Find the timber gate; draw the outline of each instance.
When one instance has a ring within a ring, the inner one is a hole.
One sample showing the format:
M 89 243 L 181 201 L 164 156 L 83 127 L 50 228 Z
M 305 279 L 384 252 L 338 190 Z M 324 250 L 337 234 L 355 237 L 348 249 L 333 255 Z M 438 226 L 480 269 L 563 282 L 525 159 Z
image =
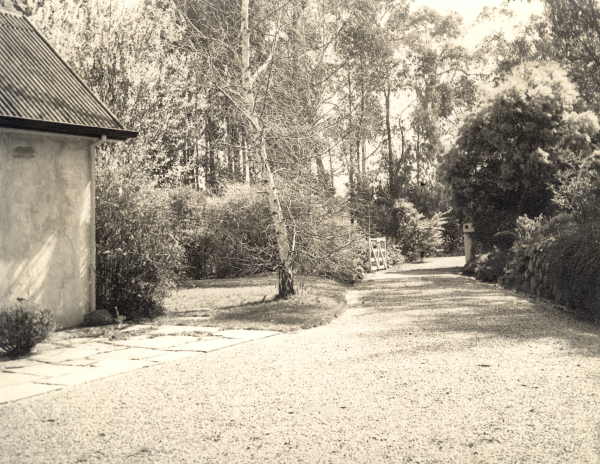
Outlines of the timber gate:
M 369 238 L 369 247 L 370 269 L 371 272 L 387 269 L 388 268 L 387 257 L 387 253 L 386 238 Z

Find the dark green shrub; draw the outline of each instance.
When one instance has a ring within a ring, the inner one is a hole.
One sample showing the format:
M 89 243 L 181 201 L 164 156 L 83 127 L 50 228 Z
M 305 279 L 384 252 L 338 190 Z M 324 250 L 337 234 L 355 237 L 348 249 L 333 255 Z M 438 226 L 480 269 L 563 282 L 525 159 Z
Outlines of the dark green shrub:
M 499 280 L 502 285 L 547 298 L 572 308 L 581 314 L 596 320 L 600 320 L 600 223 L 577 224 L 571 216 L 563 214 L 549 220 L 536 219 L 536 227 L 530 227 L 525 234 L 523 224 L 528 221 L 520 220 L 519 234 L 522 238 L 515 243 L 511 251 L 511 258 L 506 268 L 505 275 Z
M 388 243 L 387 249 L 387 253 L 388 265 L 393 266 L 404 263 L 406 260 L 398 246 Z
M 499 249 L 503 251 L 508 251 L 512 247 L 514 243 L 517 239 L 517 233 L 510 231 L 503 231 L 496 233 L 493 237 L 493 242 L 495 246 Z
M 395 216 L 397 226 L 395 234 L 393 238 L 408 261 L 415 261 L 424 256 L 435 254 L 441 250 L 443 243 L 442 232 L 445 221 L 442 213 L 438 213 L 428 219 L 416 209 L 412 203 L 404 200 L 399 200 L 395 203 L 393 213 Z
M 552 241 L 548 241 L 544 247 L 539 247 L 533 256 L 531 262 L 529 290 L 533 293 L 549 298 L 575 309 L 595 319 L 600 319 L 600 224 L 588 224 L 576 230 L 562 234 Z
M 242 276 L 274 271 L 278 263 L 278 253 L 272 221 L 266 195 L 253 186 L 241 184 L 227 186 L 222 195 L 208 198 L 204 204 L 193 206 L 194 213 L 187 215 L 193 218 L 183 235 L 183 241 L 189 277 L 196 278 Z M 297 272 L 309 275 L 319 275 L 343 281 L 353 281 L 361 277 L 367 258 L 366 238 L 363 232 L 340 213 L 339 206 L 334 199 L 318 196 L 294 186 L 280 192 L 290 240 L 294 256 L 294 266 Z
M 446 256 L 459 256 L 464 254 L 464 241 L 462 227 L 457 218 L 456 218 L 451 214 L 447 221 L 443 224 L 441 253 Z
M 368 243 L 364 232 L 357 226 L 339 221 L 334 218 L 324 218 L 313 222 L 310 235 L 306 235 L 304 239 L 298 241 L 296 262 L 299 272 L 309 275 L 316 275 L 331 278 L 343 282 L 351 283 L 361 279 L 368 268 Z
M 53 315 L 51 311 L 46 309 L 42 309 L 38 306 L 26 300 L 21 300 L 0 309 L 0 348 L 7 353 L 10 357 L 23 355 L 29 353 L 34 346 L 44 340 L 53 329 L 55 325 Z
M 480 256 L 475 260 L 474 269 L 473 273 L 476 279 L 485 282 L 497 282 L 499 278 L 503 275 L 505 267 L 509 259 L 509 255 L 506 251 L 498 250 L 494 250 L 493 252 L 487 253 Z
M 600 218 L 600 151 L 597 151 L 582 160 L 576 156 L 572 156 L 573 159 L 569 160 L 571 166 L 561 172 L 561 182 L 554 192 L 554 202 L 565 212 L 571 215 L 580 223 L 592 222 Z
M 226 187 L 222 195 L 206 198 L 205 203 L 187 204 L 193 210 L 189 215 L 191 219 L 183 234 L 183 243 L 188 269 L 188 275 L 193 278 L 215 277 L 220 278 L 247 275 L 273 271 L 277 263 L 277 250 L 266 196 L 258 192 L 257 187 L 244 184 L 235 184 Z
M 128 318 L 151 317 L 161 313 L 162 309 L 161 302 L 173 287 L 177 271 L 181 268 L 183 252 L 178 239 L 178 225 L 174 219 L 168 191 L 156 188 L 147 179 L 103 169 L 98 176 L 96 198 L 96 232 L 97 252 L 96 257 L 97 295 L 97 307 Z

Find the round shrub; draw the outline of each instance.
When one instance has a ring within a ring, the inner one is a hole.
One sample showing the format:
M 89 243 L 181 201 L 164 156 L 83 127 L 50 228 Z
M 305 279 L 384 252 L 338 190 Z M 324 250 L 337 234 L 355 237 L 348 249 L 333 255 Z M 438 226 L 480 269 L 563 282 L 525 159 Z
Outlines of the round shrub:
M 495 246 L 499 249 L 503 251 L 508 251 L 513 245 L 517 238 L 517 234 L 511 231 L 501 231 L 494 234 L 493 238 L 493 242 Z
M 443 245 L 443 240 L 442 233 L 445 222 L 443 214 L 438 213 L 430 218 L 426 218 L 423 214 L 418 211 L 412 203 L 402 199 L 396 201 L 394 205 L 393 212 L 396 223 L 396 228 L 393 238 L 401 249 L 402 253 L 408 261 L 416 261 L 422 256 L 435 254 L 440 251 Z
M 35 304 L 26 300 L 21 300 L 0 309 L 0 348 L 12 357 L 28 354 L 34 346 L 44 340 L 53 329 L 55 325 L 53 315 L 51 311 L 46 309 L 42 309 Z
M 497 282 L 499 278 L 503 275 L 505 267 L 508 261 L 509 256 L 507 252 L 498 250 L 496 251 L 481 255 L 475 262 L 474 271 L 474 275 L 476 279 L 485 282 Z

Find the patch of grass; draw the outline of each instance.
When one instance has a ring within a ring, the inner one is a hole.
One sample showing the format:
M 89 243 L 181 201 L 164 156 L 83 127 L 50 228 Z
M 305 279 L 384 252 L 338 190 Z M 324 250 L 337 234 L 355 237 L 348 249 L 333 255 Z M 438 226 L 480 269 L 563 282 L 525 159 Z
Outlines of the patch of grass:
M 163 318 L 174 324 L 198 324 L 226 328 L 275 330 L 282 331 L 291 331 L 313 327 L 328 323 L 342 312 L 345 306 L 345 292 L 350 286 L 331 280 L 314 277 L 296 276 L 297 295 L 285 300 L 276 300 L 276 277 L 270 274 L 246 278 L 224 279 L 188 282 L 185 288 L 178 289 L 165 303 L 167 313 Z

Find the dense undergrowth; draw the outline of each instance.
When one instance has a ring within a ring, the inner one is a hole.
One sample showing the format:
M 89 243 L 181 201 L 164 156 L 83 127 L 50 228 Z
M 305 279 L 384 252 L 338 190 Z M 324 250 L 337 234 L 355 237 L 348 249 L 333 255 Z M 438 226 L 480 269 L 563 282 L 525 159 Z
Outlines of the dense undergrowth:
M 179 282 L 191 279 L 227 278 L 249 276 L 276 271 L 279 259 L 273 226 L 265 193 L 257 185 L 229 184 L 217 195 L 209 195 L 188 187 L 173 188 L 157 187 L 147 180 L 132 173 L 103 169 L 97 178 L 97 307 L 127 318 L 153 317 L 164 312 L 163 301 Z M 369 264 L 367 234 L 359 222 L 351 220 L 345 200 L 331 195 L 318 195 L 297 185 L 289 185 L 279 191 L 290 239 L 295 272 L 300 275 L 322 277 L 349 284 L 361 279 Z M 441 252 L 445 243 L 444 229 L 445 221 L 440 214 L 427 219 L 408 201 L 398 201 L 389 212 L 391 232 L 389 243 L 390 265 Z
M 571 215 L 561 214 L 553 218 L 547 219 L 540 217 L 533 220 L 525 217 L 519 218 L 517 230 L 517 239 L 510 249 L 501 249 L 496 246 L 493 251 L 482 255 L 465 269 L 467 273 L 471 273 L 479 280 L 490 282 L 497 282 L 503 286 L 551 300 L 570 308 L 581 316 L 600 322 L 600 222 L 577 223 Z

